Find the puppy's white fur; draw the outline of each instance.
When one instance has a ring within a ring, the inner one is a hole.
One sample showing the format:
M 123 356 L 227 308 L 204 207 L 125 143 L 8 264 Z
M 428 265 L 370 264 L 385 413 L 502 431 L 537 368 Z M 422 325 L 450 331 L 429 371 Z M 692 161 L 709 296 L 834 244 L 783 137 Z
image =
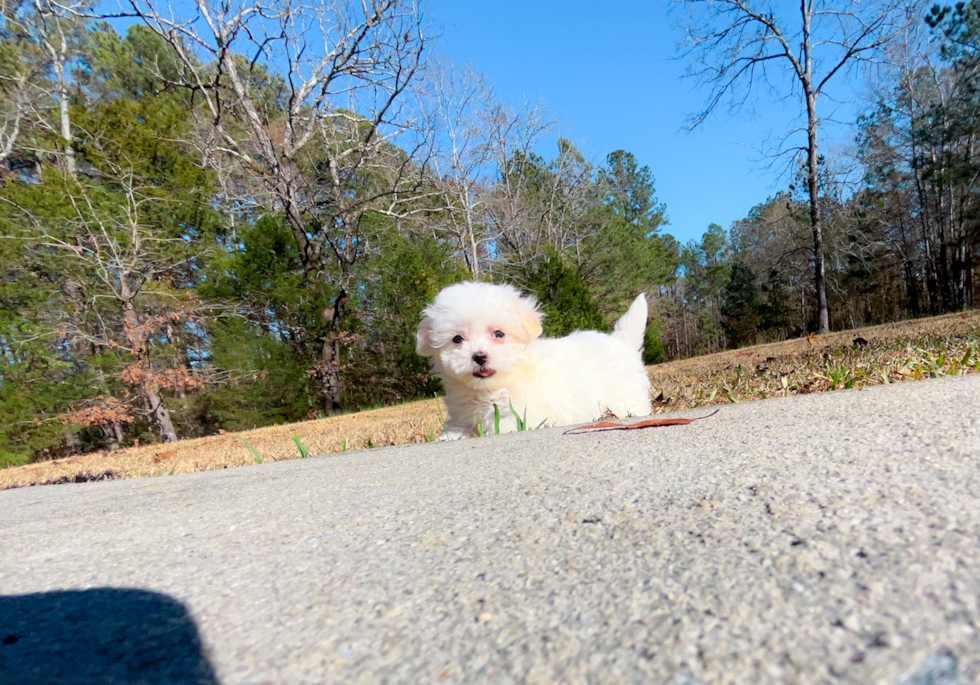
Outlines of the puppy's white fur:
M 417 353 L 432 358 L 433 372 L 443 381 L 450 416 L 441 440 L 475 436 L 478 425 L 487 433 L 494 431 L 494 404 L 500 409 L 500 432 L 516 431 L 517 421 L 510 411 L 510 405 L 531 429 L 542 424 L 554 426 L 588 422 L 601 418 L 607 411 L 619 417 L 650 415 L 650 385 L 640 354 L 647 320 L 646 295 L 640 294 L 616 325 L 612 334 L 579 330 L 564 338 L 542 338 L 541 316 L 534 297 L 525 296 L 512 286 L 465 282 L 445 288 L 425 310 L 417 334 Z

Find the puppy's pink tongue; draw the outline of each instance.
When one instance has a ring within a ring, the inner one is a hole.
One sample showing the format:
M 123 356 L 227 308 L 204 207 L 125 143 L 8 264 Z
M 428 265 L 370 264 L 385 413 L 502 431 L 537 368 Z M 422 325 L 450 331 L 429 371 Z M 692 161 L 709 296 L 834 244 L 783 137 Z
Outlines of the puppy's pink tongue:
M 482 378 L 486 378 L 494 374 L 494 370 L 487 368 L 482 368 L 478 370 L 473 374 Z

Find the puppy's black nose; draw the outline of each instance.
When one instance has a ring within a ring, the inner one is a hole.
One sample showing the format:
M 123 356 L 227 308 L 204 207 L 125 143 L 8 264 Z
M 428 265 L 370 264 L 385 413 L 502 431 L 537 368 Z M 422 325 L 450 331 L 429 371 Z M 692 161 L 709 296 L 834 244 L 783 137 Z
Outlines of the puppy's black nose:
M 474 353 L 472 357 L 473 361 L 482 366 L 485 365 L 488 360 L 488 355 L 482 352 Z

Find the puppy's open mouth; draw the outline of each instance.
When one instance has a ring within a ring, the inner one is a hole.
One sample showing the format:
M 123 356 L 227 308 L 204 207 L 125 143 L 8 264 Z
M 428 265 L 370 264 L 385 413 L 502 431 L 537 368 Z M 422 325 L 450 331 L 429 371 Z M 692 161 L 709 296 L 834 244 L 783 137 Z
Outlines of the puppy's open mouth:
M 472 374 L 476 377 L 483 378 L 488 378 L 496 372 L 494 370 L 487 367 L 481 367 L 476 371 Z

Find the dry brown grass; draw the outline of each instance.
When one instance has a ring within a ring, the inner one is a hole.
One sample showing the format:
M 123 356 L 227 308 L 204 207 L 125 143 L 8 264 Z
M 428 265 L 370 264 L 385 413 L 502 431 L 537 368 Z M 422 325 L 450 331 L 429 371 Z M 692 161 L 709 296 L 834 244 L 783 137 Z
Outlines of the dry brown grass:
M 897 382 L 980 371 L 980 311 L 968 312 L 878 326 L 733 350 L 649 367 L 657 413 L 679 409 Z
M 94 453 L 0 470 L 0 489 L 34 485 L 168 475 L 257 464 L 249 446 L 255 447 L 263 463 L 298 458 L 300 454 L 292 435 L 297 436 L 311 455 L 426 441 L 439 434 L 447 410 L 440 400 L 426 400 L 403 405 L 316 420 L 182 441 L 171 444 L 160 443 L 110 452 Z
M 657 412 L 742 401 L 980 371 L 980 311 L 886 325 L 747 348 L 649 367 Z M 430 400 L 318 420 L 165 444 L 155 444 L 108 453 L 103 452 L 0 470 L 0 489 L 32 485 L 167 475 L 242 466 L 257 463 L 246 442 L 255 448 L 264 463 L 300 457 L 292 435 L 296 435 L 312 455 L 431 440 L 441 429 L 446 410 L 441 401 Z

